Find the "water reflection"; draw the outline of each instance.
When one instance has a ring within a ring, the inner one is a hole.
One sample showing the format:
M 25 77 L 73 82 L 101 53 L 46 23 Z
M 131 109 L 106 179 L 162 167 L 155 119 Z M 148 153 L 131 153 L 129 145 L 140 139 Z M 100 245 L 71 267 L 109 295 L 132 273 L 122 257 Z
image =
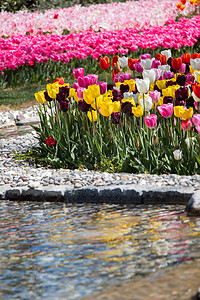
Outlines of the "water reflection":
M 93 292 L 99 290 L 112 283 L 126 280 L 132 276 L 146 274 L 171 264 L 179 263 L 183 260 L 187 260 L 197 256 L 200 244 L 199 227 L 195 224 L 199 220 L 190 218 L 185 215 L 183 206 L 164 206 L 154 207 L 106 205 L 79 205 L 26 202 L 22 203 L 3 201 L 0 204 L 0 296 L 2 292 L 2 299 L 77 299 Z

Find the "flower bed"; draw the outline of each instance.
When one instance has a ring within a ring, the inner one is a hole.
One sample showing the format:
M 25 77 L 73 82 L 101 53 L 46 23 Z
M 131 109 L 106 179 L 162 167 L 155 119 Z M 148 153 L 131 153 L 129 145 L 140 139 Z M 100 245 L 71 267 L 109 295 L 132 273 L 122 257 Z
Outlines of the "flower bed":
M 26 11 L 19 12 L 14 14 L 5 12 L 0 13 L 1 26 L 0 27 L 0 36 L 8 37 L 14 34 L 39 34 L 48 32 L 55 34 L 62 34 L 66 32 L 70 32 L 74 33 L 80 31 L 84 31 L 92 28 L 95 32 L 103 29 L 110 30 L 116 30 L 128 27 L 134 27 L 140 29 L 147 26 L 163 26 L 167 20 L 175 20 L 179 11 L 174 0 L 155 0 L 147 1 L 141 0 L 139 1 L 130 1 L 123 3 L 116 3 L 96 5 L 92 5 L 88 7 L 84 7 L 79 5 L 69 8 L 53 10 L 48 10 L 43 13 L 39 12 L 29 13 Z M 186 4 L 184 15 L 187 15 L 194 11 L 194 7 Z
M 39 135 L 40 147 L 32 149 L 31 157 L 35 159 L 36 164 L 43 164 L 58 168 L 71 168 L 84 167 L 95 169 L 111 171 L 144 172 L 161 174 L 166 173 L 190 174 L 200 173 L 200 116 L 199 112 L 200 92 L 200 55 L 185 53 L 179 58 L 171 58 L 171 50 L 156 54 L 155 58 L 151 58 L 149 54 L 142 55 L 137 61 L 130 58 L 114 56 L 111 63 L 113 84 L 109 85 L 105 82 L 98 82 L 98 75 L 94 74 L 85 75 L 83 67 L 73 70 L 75 81 L 72 87 L 65 83 L 63 78 L 57 78 L 52 84 L 48 84 L 46 90 L 35 94 L 36 98 L 41 104 L 39 112 L 41 127 L 34 127 Z M 100 67 L 106 71 L 109 67 L 109 59 L 105 57 L 100 60 Z M 135 71 L 141 71 L 143 76 L 134 76 Z M 125 72 L 128 66 L 132 72 L 132 79 L 130 73 Z

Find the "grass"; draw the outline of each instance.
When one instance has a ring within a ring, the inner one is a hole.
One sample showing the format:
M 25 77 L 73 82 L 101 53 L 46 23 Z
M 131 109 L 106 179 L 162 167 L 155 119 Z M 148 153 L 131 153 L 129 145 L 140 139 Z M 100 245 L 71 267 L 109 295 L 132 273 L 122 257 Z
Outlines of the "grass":
M 5 110 L 5 108 L 17 109 L 23 107 L 29 106 L 37 104 L 34 94 L 35 93 L 41 90 L 45 90 L 45 85 L 37 84 L 33 84 L 29 85 L 23 86 L 16 88 L 8 88 L 0 91 L 0 110 Z

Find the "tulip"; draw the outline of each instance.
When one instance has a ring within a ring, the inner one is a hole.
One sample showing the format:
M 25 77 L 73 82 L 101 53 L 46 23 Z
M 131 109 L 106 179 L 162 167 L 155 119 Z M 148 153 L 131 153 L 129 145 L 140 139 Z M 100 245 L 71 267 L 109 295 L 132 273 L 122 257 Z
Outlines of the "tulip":
M 98 82 L 97 85 L 99 85 L 100 89 L 100 94 L 105 94 L 107 90 L 107 83 L 102 81 L 103 82 Z
M 74 78 L 77 80 L 80 76 L 81 78 L 84 77 L 84 69 L 82 68 L 76 68 L 78 69 L 73 69 L 73 72 Z
M 134 65 L 139 61 L 136 59 L 129 58 L 128 61 L 128 65 L 130 70 L 135 70 L 135 66 Z
M 140 60 L 145 59 L 151 59 L 151 58 L 150 54 L 146 53 L 147 54 L 143 54 L 140 56 Z
M 141 59 L 141 65 L 144 71 L 145 70 L 150 70 L 152 65 L 152 60 L 150 59 Z
M 195 140 L 195 138 L 193 137 L 188 137 L 190 138 L 186 138 L 185 141 L 186 144 L 189 149 L 191 145 Z
M 138 62 L 134 65 L 136 72 L 141 73 L 143 72 L 143 68 L 141 64 L 141 62 Z
M 198 53 L 194 53 L 191 55 L 192 59 L 199 58 L 199 54 Z
M 156 79 L 156 74 L 154 70 L 152 69 L 150 70 L 144 70 L 142 74 L 143 75 L 143 79 L 148 78 L 150 81 L 150 83 L 154 83 Z
M 89 78 L 89 85 L 92 85 L 97 84 L 98 79 L 98 75 L 94 74 L 87 74 L 89 75 L 85 76 Z
M 65 111 L 69 110 L 70 106 L 70 104 L 69 100 L 63 101 L 62 99 L 59 103 L 59 109 L 64 112 L 67 112 Z
M 55 145 L 56 143 L 53 137 L 51 136 L 46 139 L 45 140 L 46 144 L 50 146 L 51 147 Z
M 152 99 L 153 104 L 154 103 L 157 103 L 159 101 L 161 94 L 159 91 L 155 90 L 153 91 L 149 91 L 149 95 Z
M 129 73 L 119 73 L 121 74 L 116 74 L 114 78 L 114 83 L 117 83 L 118 81 L 122 83 L 126 80 L 130 80 L 131 76 Z
M 41 91 L 39 92 L 34 94 L 36 99 L 40 104 L 44 104 L 46 101 L 45 94 L 44 96 L 45 91 Z
M 84 76 L 86 77 L 78 77 L 78 85 L 83 88 L 88 88 L 88 87 L 90 84 L 90 80 L 88 76 Z
M 191 58 L 190 53 L 185 53 L 182 55 L 182 59 L 183 63 L 188 64 L 190 64 L 190 60 Z
M 178 149 L 173 151 L 173 155 L 175 160 L 181 160 L 182 156 L 182 151 Z
M 133 103 L 132 103 L 128 101 L 124 102 L 121 103 L 121 108 L 122 112 L 126 114 L 126 115 L 130 117 L 131 115 L 132 117 L 133 112 L 132 114 Z
M 121 68 L 126 68 L 128 65 L 128 57 L 122 56 L 124 57 L 119 58 L 118 61 Z
M 194 58 L 196 59 L 191 59 L 190 62 L 190 64 L 193 70 L 200 70 L 200 58 Z
M 160 65 L 162 66 L 158 66 L 158 70 L 159 68 L 162 72 L 162 73 L 161 77 L 164 73 L 165 72 L 170 72 L 170 66 L 168 65 Z
M 123 94 L 129 91 L 129 85 L 127 84 L 121 84 L 120 86 L 120 90 L 122 94 Z
M 160 61 L 161 65 L 166 65 L 167 64 L 167 60 L 166 55 L 163 55 L 159 53 L 157 53 L 155 57 L 155 59 Z
M 97 115 L 97 111 L 95 110 L 91 110 L 93 111 L 88 111 L 87 114 L 88 117 L 91 122 L 97 122 L 98 119 Z
M 74 82 L 73 84 L 73 88 L 76 90 L 80 87 L 78 83 L 79 82 Z
M 200 102 L 200 84 L 196 85 L 195 86 L 194 84 L 193 89 L 192 95 L 194 99 L 196 102 Z
M 140 92 L 138 93 L 144 94 L 148 92 L 149 90 L 150 85 L 150 81 L 149 78 L 144 78 L 146 79 L 136 79 L 136 84 L 137 90 Z
M 153 58 L 151 68 L 159 69 L 158 68 L 158 66 L 162 65 L 161 64 L 160 60 L 154 59 Z
M 177 70 L 181 68 L 182 63 L 182 59 L 180 57 L 176 58 L 173 58 L 172 56 L 171 61 L 171 65 L 174 70 Z
M 132 107 L 132 113 L 133 113 L 135 117 L 141 117 L 143 114 L 143 107 L 139 105 L 140 106 L 134 107 Z
M 194 82 L 195 78 L 191 73 L 187 73 L 186 76 L 186 83 L 190 82 Z
M 101 115 L 105 116 L 106 117 L 110 116 L 113 112 L 113 108 L 112 101 L 107 101 L 109 102 L 102 102 L 100 106 L 100 111 Z
M 118 101 L 114 101 L 113 103 L 112 101 L 113 108 L 113 112 L 117 112 L 116 113 L 120 111 L 121 109 L 121 103 Z
M 111 120 L 113 124 L 119 124 L 120 120 L 121 113 L 117 112 L 119 113 L 115 112 L 113 112 L 111 115 Z
M 185 108 L 184 111 L 181 112 L 181 118 L 183 118 L 183 120 L 187 120 L 192 118 L 193 114 L 193 108 L 191 107 L 188 109 Z
M 175 91 L 175 96 L 176 100 L 180 101 L 185 100 L 189 97 L 189 89 L 186 87 L 181 87 L 176 90 Z
M 109 67 L 109 58 L 106 56 L 102 58 L 99 58 L 100 69 L 101 68 L 103 70 L 107 70 Z
M 186 68 L 186 64 L 182 63 L 181 67 L 176 71 L 179 73 L 185 73 Z
M 168 71 L 170 72 L 165 71 L 163 74 L 163 78 L 167 80 L 168 79 L 174 78 L 174 72 Z
M 130 80 L 125 80 L 123 84 L 126 85 L 130 86 L 129 87 L 129 92 L 135 92 L 136 87 L 136 83 L 134 79 L 128 79 Z M 121 85 L 120 88 L 121 90 Z
M 173 103 L 173 97 L 169 96 L 164 96 L 163 99 L 163 104 L 172 103 Z
M 195 71 L 197 72 L 194 72 L 195 81 L 199 83 L 200 83 L 200 71 Z
M 47 84 L 47 86 L 46 86 L 49 97 L 50 97 L 54 99 L 56 98 L 56 96 L 59 92 L 59 86 L 58 82 L 51 84 Z
M 177 106 L 179 105 L 175 106 L 174 107 L 174 116 L 180 118 L 182 115 L 184 111 L 184 107 L 182 106 Z
M 200 114 L 194 114 L 192 118 L 192 122 L 194 126 L 195 125 L 196 127 L 196 125 L 200 125 Z
M 161 79 L 162 74 L 162 70 L 159 69 L 155 69 L 154 67 L 154 69 L 156 76 L 156 81 Z
M 89 110 L 91 106 L 84 101 L 85 100 L 80 100 L 78 103 L 79 108 L 82 112 L 86 112 L 89 111 Z
M 160 106 L 157 107 L 157 108 L 159 112 L 164 118 L 168 118 L 172 116 L 173 112 L 173 104 L 169 103 L 168 104 L 164 104 Z
M 184 86 L 186 82 L 187 77 L 185 76 L 187 75 L 181 75 L 179 74 L 176 79 L 177 84 L 181 86 Z
M 144 109 L 144 105 L 145 107 L 145 112 L 149 112 L 152 108 L 152 98 L 148 95 L 144 95 L 144 98 L 143 100 L 143 97 L 139 98 L 138 97 L 138 101 L 142 108 Z M 142 101 L 144 100 L 144 102 Z
M 195 128 L 200 135 L 200 125 L 196 125 L 198 126 L 195 126 Z
M 53 100 L 53 98 L 49 97 L 48 93 L 46 92 L 48 91 L 44 91 L 44 96 L 47 102 L 48 101 L 49 102 Z
M 80 87 L 77 89 L 77 96 L 79 99 L 83 99 L 83 91 L 87 89 Z
M 150 115 L 145 117 L 145 123 L 148 128 L 152 129 L 156 127 L 157 125 L 157 115 L 153 114 Z
M 171 50 L 169 49 L 167 50 L 165 50 L 161 51 L 162 56 L 163 55 L 166 55 L 166 60 L 168 60 L 171 56 Z
M 181 128 L 185 131 L 190 131 L 192 127 L 192 123 L 190 119 L 186 120 L 181 121 Z

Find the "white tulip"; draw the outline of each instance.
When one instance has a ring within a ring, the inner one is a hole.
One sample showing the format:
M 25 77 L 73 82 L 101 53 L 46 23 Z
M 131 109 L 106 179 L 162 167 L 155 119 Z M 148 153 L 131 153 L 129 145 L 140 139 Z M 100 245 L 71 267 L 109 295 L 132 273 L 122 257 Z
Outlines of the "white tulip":
M 152 98 L 148 95 L 144 95 L 144 103 L 143 101 L 143 96 L 140 100 L 139 98 L 139 103 L 144 110 L 144 105 L 145 103 L 145 111 L 148 112 L 152 109 Z
M 123 94 L 124 99 L 130 98 L 134 98 L 134 94 L 133 93 L 125 92 Z
M 128 57 L 122 56 L 124 57 L 119 58 L 118 61 L 121 68 L 126 68 L 128 65 Z
M 160 65 L 162 66 L 158 66 L 158 70 L 159 68 L 162 72 L 161 77 L 163 75 L 165 71 L 168 72 L 170 72 L 170 66 L 168 65 Z
M 162 56 L 163 55 L 166 55 L 166 59 L 167 61 L 169 57 L 170 58 L 172 55 L 171 54 L 171 50 L 169 49 L 167 50 L 165 50 L 161 51 Z
M 150 82 L 150 83 L 154 83 L 156 79 L 156 73 L 154 69 L 150 69 L 152 70 L 144 70 L 142 74 L 143 75 L 143 79 L 148 78 L 149 78 Z
M 141 64 L 144 70 L 150 70 L 152 65 L 152 60 L 150 59 L 141 59 Z
M 182 151 L 178 149 L 174 151 L 173 150 L 174 159 L 177 160 L 181 160 L 182 156 Z
M 195 72 L 194 73 L 196 83 L 198 80 L 198 76 L 200 73 L 200 71 L 197 71 Z
M 194 58 L 196 59 L 191 59 L 190 62 L 190 64 L 193 70 L 200 70 L 200 58 Z
M 188 148 L 190 148 L 191 144 L 195 141 L 195 137 L 188 137 L 190 138 L 186 138 L 185 141 L 187 145 Z
M 144 94 L 148 92 L 150 87 L 150 82 L 149 78 L 144 78 L 146 79 L 136 79 L 136 84 L 137 90 L 140 92 L 138 93 Z

